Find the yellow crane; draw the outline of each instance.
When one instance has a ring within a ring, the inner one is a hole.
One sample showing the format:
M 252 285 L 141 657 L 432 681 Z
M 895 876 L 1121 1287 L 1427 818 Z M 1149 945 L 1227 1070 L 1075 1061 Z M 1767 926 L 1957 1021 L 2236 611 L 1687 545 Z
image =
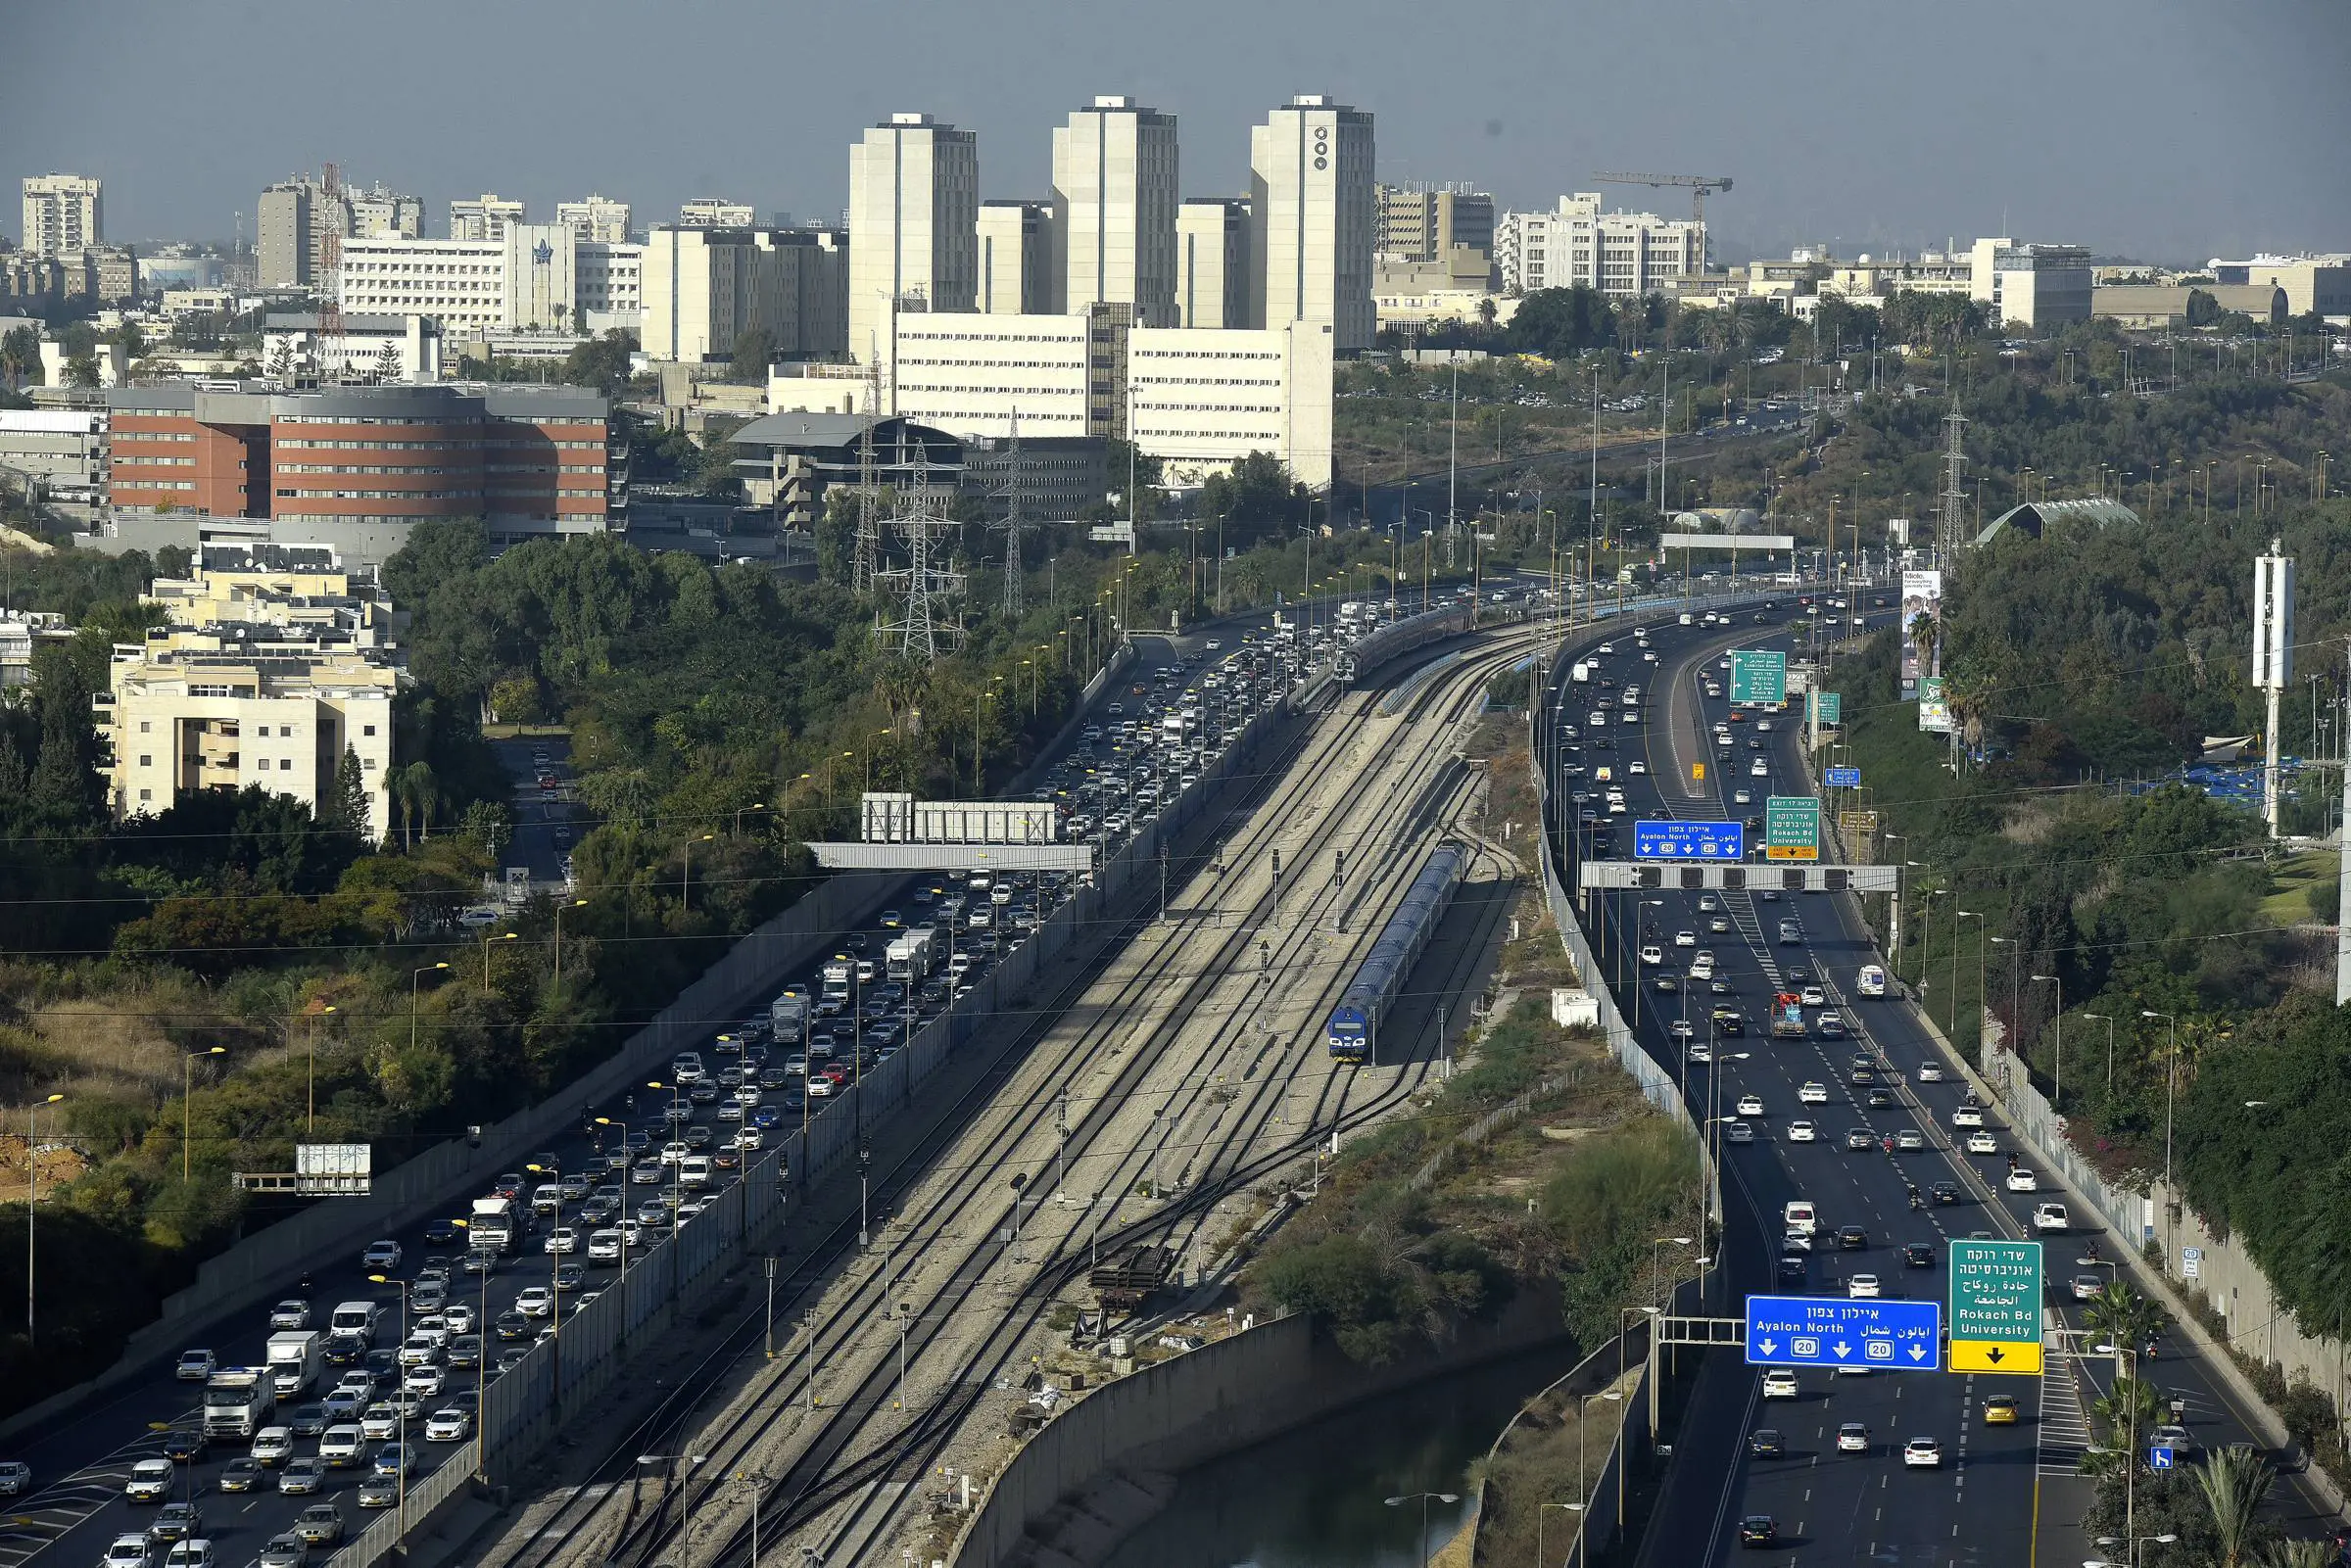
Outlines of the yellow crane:
M 1727 177 L 1629 172 L 1602 172 L 1593 176 L 1597 182 L 1629 185 L 1641 185 L 1653 188 L 1686 188 L 1692 190 L 1695 220 L 1701 223 L 1704 221 L 1704 202 L 1707 191 L 1726 193 L 1733 189 L 1733 180 Z

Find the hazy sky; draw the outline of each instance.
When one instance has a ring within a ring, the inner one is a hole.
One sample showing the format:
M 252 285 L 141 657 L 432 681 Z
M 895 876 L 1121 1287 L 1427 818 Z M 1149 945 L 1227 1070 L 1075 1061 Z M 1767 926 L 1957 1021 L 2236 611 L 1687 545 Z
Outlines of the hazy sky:
M 897 5 L 701 0 L 206 0 L 10 5 L 10 72 L 0 103 L 0 174 L 76 171 L 104 178 L 110 237 L 225 237 L 266 182 L 334 159 L 350 176 L 425 196 L 428 235 L 445 233 L 449 198 L 495 189 L 552 219 L 553 202 L 597 190 L 634 203 L 638 224 L 671 218 L 681 199 L 717 194 L 804 218 L 837 214 L 846 199 L 846 143 L 891 110 L 922 109 L 978 131 L 984 196 L 1044 195 L 1049 180 L 1049 127 L 1096 92 L 1127 92 L 1180 117 L 1186 195 L 1244 191 L 1249 124 L 1294 91 L 1323 91 L 1375 113 L 1382 177 L 1478 181 L 1509 206 L 1543 206 L 1604 167 L 1730 175 L 1737 189 L 1709 204 L 1718 250 L 1736 256 L 1821 238 L 1849 255 L 2000 232 L 2175 262 L 2259 250 L 2351 249 L 2351 5 L 2335 0 L 912 0 Z M 1626 189 L 1622 202 L 1686 214 L 1682 193 Z

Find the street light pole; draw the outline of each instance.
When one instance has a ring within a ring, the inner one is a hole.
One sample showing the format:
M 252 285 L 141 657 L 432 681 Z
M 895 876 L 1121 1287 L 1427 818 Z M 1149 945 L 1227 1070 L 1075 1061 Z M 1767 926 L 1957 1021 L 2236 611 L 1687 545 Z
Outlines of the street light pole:
M 1420 1546 L 1417 1561 L 1424 1565 L 1428 1562 L 1428 1504 L 1433 1499 L 1451 1504 L 1459 1500 L 1458 1495 L 1442 1493 L 1423 1492 L 1387 1497 L 1383 1500 L 1386 1506 L 1396 1507 L 1417 1499 L 1421 1504 Z
M 2169 1045 L 2166 1064 L 2166 1124 L 2164 1172 L 2166 1236 L 2165 1243 L 2167 1271 L 2171 1251 L 2171 1233 L 2170 1216 L 2175 1201 L 2173 1189 L 2173 1144 L 2175 1090 L 2177 1063 L 2177 1015 L 2151 1010 L 2141 1010 L 2141 1019 L 2166 1021 L 2169 1028 Z
M 397 1404 L 400 1461 L 396 1482 L 396 1542 L 405 1543 L 406 1525 L 406 1478 L 410 1466 L 411 1452 L 407 1440 L 407 1399 L 402 1397 Z M 401 1292 L 402 1317 L 401 1340 L 404 1348 L 408 1337 L 409 1282 L 383 1274 L 369 1274 L 369 1278 L 373 1283 L 395 1285 Z M 481 1439 L 477 1424 L 476 1440 L 477 1451 Z
M 225 1055 L 225 1047 L 216 1045 L 205 1050 L 183 1054 L 183 1185 L 192 1184 L 191 1149 L 192 1145 L 192 1064 L 198 1057 Z
M 417 1042 L 418 984 L 422 974 L 448 970 L 449 966 L 445 961 L 413 969 L 411 975 L 410 1044 L 412 1051 Z
M 36 1349 L 35 1273 L 37 1192 L 37 1163 L 35 1137 L 35 1119 L 41 1108 L 61 1102 L 66 1096 L 56 1093 L 36 1102 L 27 1110 L 26 1156 L 27 1189 L 26 1344 L 28 1351 Z
M 307 1136 L 315 1141 L 315 1054 L 318 1019 L 324 1014 L 332 1014 L 338 1010 L 334 1005 L 327 1005 L 318 1011 L 312 1012 L 308 1059 L 308 1110 Z
M 1956 912 L 1953 924 L 1953 941 L 1950 964 L 1950 1032 L 1955 1046 L 1958 1033 L 1957 1023 L 1959 1000 L 1957 984 L 1959 946 L 1959 922 L 1970 919 L 1983 920 L 1982 914 L 1961 910 Z

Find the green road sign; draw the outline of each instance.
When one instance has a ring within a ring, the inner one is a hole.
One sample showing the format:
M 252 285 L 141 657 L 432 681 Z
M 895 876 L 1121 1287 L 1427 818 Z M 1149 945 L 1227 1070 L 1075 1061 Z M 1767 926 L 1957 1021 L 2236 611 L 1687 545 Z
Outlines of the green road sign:
M 1772 796 L 1767 799 L 1765 817 L 1765 857 L 1772 861 L 1819 861 L 1820 804 L 1816 797 L 1792 797 Z
M 1948 1245 L 1949 1276 L 1949 1371 L 2039 1375 L 2042 1369 L 2041 1330 L 2043 1304 L 2042 1244 L 2035 1241 L 1952 1240 Z
M 1787 690 L 1787 653 L 1780 651 L 1738 649 L 1731 652 L 1730 699 L 1733 703 L 1778 706 L 1785 703 Z
M 1841 693 L 1830 691 L 1819 691 L 1812 694 L 1815 710 L 1814 723 L 1820 727 L 1839 727 L 1841 723 Z

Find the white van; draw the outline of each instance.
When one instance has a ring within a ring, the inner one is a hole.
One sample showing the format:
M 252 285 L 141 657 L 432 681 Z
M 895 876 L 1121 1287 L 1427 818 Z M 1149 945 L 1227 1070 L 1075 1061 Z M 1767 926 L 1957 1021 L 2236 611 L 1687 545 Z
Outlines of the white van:
M 1785 1228 L 1809 1236 L 1815 1233 L 1817 1222 L 1814 1206 L 1806 1200 L 1793 1200 L 1784 1205 L 1783 1216 Z
M 374 1302 L 353 1301 L 339 1304 L 332 1312 L 329 1323 L 330 1334 L 356 1334 L 372 1346 L 377 1331 L 380 1308 Z

